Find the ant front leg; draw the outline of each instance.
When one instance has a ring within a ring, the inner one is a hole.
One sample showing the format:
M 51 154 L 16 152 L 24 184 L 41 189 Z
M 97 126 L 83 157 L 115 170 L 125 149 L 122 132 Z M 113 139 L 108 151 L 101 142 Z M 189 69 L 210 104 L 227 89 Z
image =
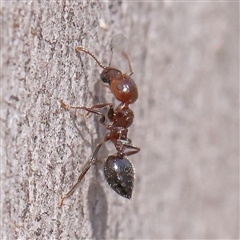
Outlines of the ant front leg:
M 65 104 L 62 100 L 61 102 L 61 106 L 64 108 L 69 109 L 71 108 L 76 109 L 80 109 L 84 110 L 88 112 L 87 114 L 89 113 L 93 113 L 101 116 L 100 121 L 100 123 L 104 125 L 108 130 L 109 126 L 109 125 L 105 123 L 106 118 L 104 114 L 100 112 L 95 110 L 96 109 L 100 108 L 104 108 L 108 106 L 109 106 L 108 116 L 111 116 L 111 112 L 113 116 L 114 111 L 113 106 L 111 103 L 106 103 L 95 105 L 90 108 L 84 106 L 80 107 L 76 106 L 72 106 Z
M 63 196 L 59 204 L 59 208 L 60 207 L 62 206 L 65 199 L 70 196 L 73 191 L 74 191 L 77 186 L 81 181 L 92 165 L 96 162 L 97 158 L 97 154 L 99 150 L 103 144 L 104 142 L 105 144 L 106 140 L 103 140 L 103 141 L 99 143 L 93 152 L 91 159 L 86 163 L 81 172 L 79 176 L 77 181 L 67 193 Z
M 114 109 L 112 104 L 110 103 L 104 103 L 102 104 L 98 104 L 91 107 L 91 109 L 95 110 L 94 109 L 104 108 L 108 106 L 109 108 L 108 113 L 108 117 L 111 122 L 114 115 Z M 101 112 L 96 113 L 95 111 L 96 115 L 97 114 Z M 101 120 L 100 121 L 102 124 Z M 104 120 L 105 122 L 105 119 Z

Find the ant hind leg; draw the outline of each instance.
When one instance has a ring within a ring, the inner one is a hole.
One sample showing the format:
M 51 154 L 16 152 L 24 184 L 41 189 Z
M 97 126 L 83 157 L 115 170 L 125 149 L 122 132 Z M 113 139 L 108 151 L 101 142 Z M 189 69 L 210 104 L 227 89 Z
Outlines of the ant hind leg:
M 140 148 L 130 144 L 124 144 L 124 147 L 131 149 L 132 149 L 134 150 L 130 150 L 126 152 L 125 153 L 126 156 L 132 155 L 138 153 L 140 150 Z
M 81 181 L 92 165 L 96 162 L 97 158 L 96 157 L 99 150 L 103 144 L 104 142 L 105 144 L 105 140 L 103 140 L 103 141 L 99 143 L 93 152 L 91 159 L 86 163 L 84 167 L 79 176 L 77 181 L 68 192 L 64 195 L 60 201 L 59 205 L 57 206 L 61 207 L 62 206 L 65 199 L 70 196 L 73 191 L 74 191 L 77 186 Z

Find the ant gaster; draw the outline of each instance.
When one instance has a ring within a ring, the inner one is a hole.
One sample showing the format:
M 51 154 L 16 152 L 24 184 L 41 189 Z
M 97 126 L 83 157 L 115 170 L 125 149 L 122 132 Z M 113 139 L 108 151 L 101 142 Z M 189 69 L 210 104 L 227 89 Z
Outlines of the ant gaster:
M 129 107 L 129 105 L 134 103 L 138 97 L 138 91 L 136 85 L 131 77 L 133 73 L 130 61 L 126 53 L 122 53 L 127 60 L 130 71 L 129 75 L 123 73 L 119 70 L 115 68 L 103 66 L 94 55 L 88 50 L 80 46 L 75 49 L 79 52 L 84 52 L 92 57 L 103 70 L 100 76 L 101 80 L 109 85 L 111 91 L 117 100 L 121 102 L 114 110 L 113 103 L 104 103 L 95 105 L 89 108 L 84 106 L 80 107 L 70 106 L 62 102 L 61 101 L 61 106 L 67 109 L 71 108 L 78 109 L 83 109 L 89 113 L 93 113 L 100 116 L 100 122 L 109 131 L 104 138 L 96 147 L 92 154 L 90 160 L 86 163 L 81 172 L 76 183 L 72 187 L 69 192 L 64 195 L 59 204 L 59 207 L 61 207 L 65 198 L 67 198 L 81 181 L 92 165 L 96 162 L 98 151 L 105 142 L 110 141 L 113 143 L 117 151 L 115 155 L 108 156 L 104 164 L 104 175 L 107 182 L 113 190 L 123 197 L 131 199 L 134 181 L 134 167 L 127 157 L 140 151 L 141 149 L 131 144 L 131 141 L 128 137 L 128 129 L 131 125 L 133 121 L 134 115 L 133 111 Z M 107 116 L 111 124 L 107 124 L 105 115 L 98 110 L 107 107 L 109 108 Z

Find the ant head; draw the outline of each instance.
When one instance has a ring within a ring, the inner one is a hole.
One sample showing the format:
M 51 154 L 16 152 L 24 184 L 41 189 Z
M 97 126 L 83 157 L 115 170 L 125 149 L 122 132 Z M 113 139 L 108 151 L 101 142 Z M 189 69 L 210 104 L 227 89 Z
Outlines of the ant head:
M 137 87 L 135 83 L 131 77 L 125 74 L 123 74 L 120 70 L 112 68 L 105 68 L 101 74 L 100 76 L 102 81 L 105 83 L 108 83 L 112 92 L 118 101 L 125 103 L 133 103 L 137 100 L 138 96 L 138 92 Z
M 101 80 L 105 83 L 111 84 L 110 83 L 111 81 L 115 79 L 118 80 L 116 79 L 120 79 L 122 78 L 122 74 L 121 71 L 117 70 L 118 69 L 109 68 L 105 68 L 102 72 L 100 76 Z

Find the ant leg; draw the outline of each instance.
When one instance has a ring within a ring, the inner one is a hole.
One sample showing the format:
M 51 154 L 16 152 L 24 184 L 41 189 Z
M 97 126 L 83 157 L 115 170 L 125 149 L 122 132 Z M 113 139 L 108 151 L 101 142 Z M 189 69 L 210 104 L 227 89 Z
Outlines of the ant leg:
M 132 69 L 131 63 L 128 55 L 126 54 L 128 53 L 122 52 L 122 55 L 127 59 L 129 67 L 130 72 L 129 76 L 130 76 L 134 73 Z
M 101 104 L 97 104 L 92 106 L 91 109 L 95 109 L 96 107 L 96 109 L 101 108 L 105 108 L 106 106 L 110 106 L 108 107 L 113 108 L 113 105 L 110 103 L 103 103 Z
M 108 117 L 111 121 L 111 119 L 113 115 L 114 111 L 113 105 L 110 103 L 101 103 L 103 104 L 98 104 L 91 107 L 91 109 L 95 109 L 104 108 L 108 106 L 109 106 Z M 88 115 L 90 111 L 86 114 L 87 115 Z
M 87 111 L 89 113 L 93 113 L 101 116 L 100 121 L 100 123 L 104 125 L 107 130 L 109 127 L 109 125 L 105 123 L 105 120 L 106 118 L 104 114 L 98 111 L 94 110 L 96 108 L 103 108 L 107 106 L 109 106 L 110 107 L 109 112 L 111 111 L 112 113 L 114 110 L 112 104 L 108 103 L 101 104 L 95 105 L 94 106 L 90 108 L 83 106 L 82 107 L 72 106 L 66 104 L 62 101 L 61 100 L 61 105 L 63 108 L 70 109 L 70 108 L 77 109 L 81 109 Z
M 132 145 L 130 144 L 124 144 L 124 147 L 131 149 L 135 149 L 133 150 L 132 150 L 125 152 L 126 157 L 127 156 L 135 154 L 139 152 L 140 150 L 140 148 Z
M 103 144 L 104 143 L 106 142 L 105 138 L 103 141 L 99 143 L 93 152 L 91 159 L 87 162 L 83 168 L 83 169 L 80 174 L 77 181 L 72 187 L 62 198 L 58 206 L 60 207 L 62 206 L 65 199 L 70 196 L 73 191 L 74 191 L 77 186 L 81 181 L 92 165 L 93 164 L 95 163 L 97 159 L 96 158 L 97 154 L 99 150 Z
M 113 104 L 109 103 L 101 103 L 103 104 L 98 104 L 91 107 L 91 109 L 105 108 L 107 105 L 109 108 L 107 115 L 110 121 L 112 121 L 114 115 L 114 111 Z M 105 115 L 103 119 L 103 117 L 100 119 L 100 121 L 104 126 L 105 124 L 104 125 L 105 119 Z M 102 113 L 98 112 L 93 112 L 95 113 L 103 116 L 104 115 Z M 87 115 L 88 115 L 90 111 L 86 114 Z M 105 127 L 107 128 L 106 125 Z
M 101 68 L 106 69 L 107 67 L 102 65 L 98 59 L 97 59 L 95 55 L 88 50 L 82 47 L 83 46 L 80 46 L 76 47 L 76 50 L 79 52 L 84 52 L 92 57 Z

